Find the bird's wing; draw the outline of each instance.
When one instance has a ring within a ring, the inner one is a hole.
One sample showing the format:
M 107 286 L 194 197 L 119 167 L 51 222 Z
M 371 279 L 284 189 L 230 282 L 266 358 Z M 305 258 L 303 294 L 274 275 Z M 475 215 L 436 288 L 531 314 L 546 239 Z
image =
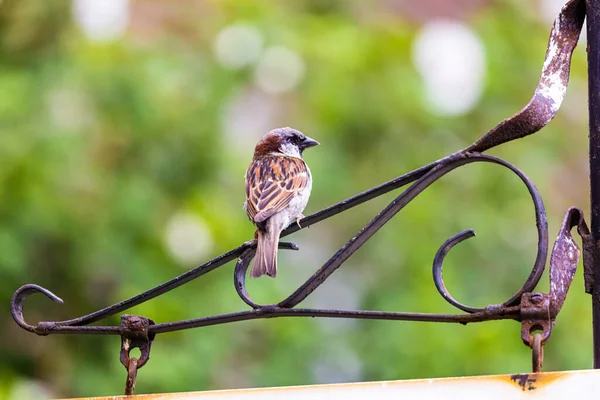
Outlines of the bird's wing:
M 246 210 L 250 219 L 257 224 L 261 223 L 274 214 L 283 210 L 300 191 L 306 188 L 310 176 L 306 165 L 302 159 L 294 157 L 278 156 L 271 156 L 257 159 L 252 162 L 246 174 Z

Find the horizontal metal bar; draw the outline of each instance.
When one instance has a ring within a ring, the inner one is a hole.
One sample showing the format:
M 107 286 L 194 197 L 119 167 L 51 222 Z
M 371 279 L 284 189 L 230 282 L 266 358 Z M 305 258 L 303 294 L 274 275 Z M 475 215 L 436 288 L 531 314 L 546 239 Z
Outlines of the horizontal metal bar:
M 437 314 L 402 312 L 393 312 L 358 310 L 336 310 L 285 308 L 274 306 L 268 306 L 263 308 L 242 312 L 161 324 L 152 325 L 149 329 L 150 333 L 162 333 L 234 322 L 257 319 L 287 317 L 340 318 L 405 321 L 424 322 L 458 323 L 463 324 L 493 320 L 501 320 L 508 319 L 519 320 L 520 307 L 516 306 L 503 309 L 500 313 L 493 309 L 471 314 Z

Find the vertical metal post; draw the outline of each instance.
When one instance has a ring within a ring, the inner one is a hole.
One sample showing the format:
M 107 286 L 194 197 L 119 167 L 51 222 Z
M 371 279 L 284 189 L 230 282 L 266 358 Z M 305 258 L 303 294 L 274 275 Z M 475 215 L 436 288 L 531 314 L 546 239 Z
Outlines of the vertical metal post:
M 590 188 L 591 196 L 591 230 L 597 246 L 600 241 L 600 0 L 586 0 L 587 8 L 586 12 L 587 22 L 588 60 L 589 130 Z M 595 262 L 594 269 L 594 282 L 592 294 L 594 367 L 600 369 L 600 263 Z

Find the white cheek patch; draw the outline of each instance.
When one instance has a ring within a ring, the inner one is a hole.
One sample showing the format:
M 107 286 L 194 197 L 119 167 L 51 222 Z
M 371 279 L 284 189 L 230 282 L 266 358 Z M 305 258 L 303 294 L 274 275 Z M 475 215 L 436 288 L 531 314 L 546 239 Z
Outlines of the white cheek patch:
M 283 143 L 280 147 L 280 152 L 284 154 L 290 156 L 301 158 L 301 155 L 298 147 L 290 143 Z

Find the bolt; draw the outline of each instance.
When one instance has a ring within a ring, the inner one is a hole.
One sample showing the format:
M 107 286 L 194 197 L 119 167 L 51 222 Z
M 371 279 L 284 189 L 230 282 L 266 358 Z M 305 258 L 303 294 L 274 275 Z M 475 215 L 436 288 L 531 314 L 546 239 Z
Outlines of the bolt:
M 530 301 L 534 304 L 540 304 L 543 300 L 544 298 L 543 293 L 537 292 L 535 292 L 531 294 Z

